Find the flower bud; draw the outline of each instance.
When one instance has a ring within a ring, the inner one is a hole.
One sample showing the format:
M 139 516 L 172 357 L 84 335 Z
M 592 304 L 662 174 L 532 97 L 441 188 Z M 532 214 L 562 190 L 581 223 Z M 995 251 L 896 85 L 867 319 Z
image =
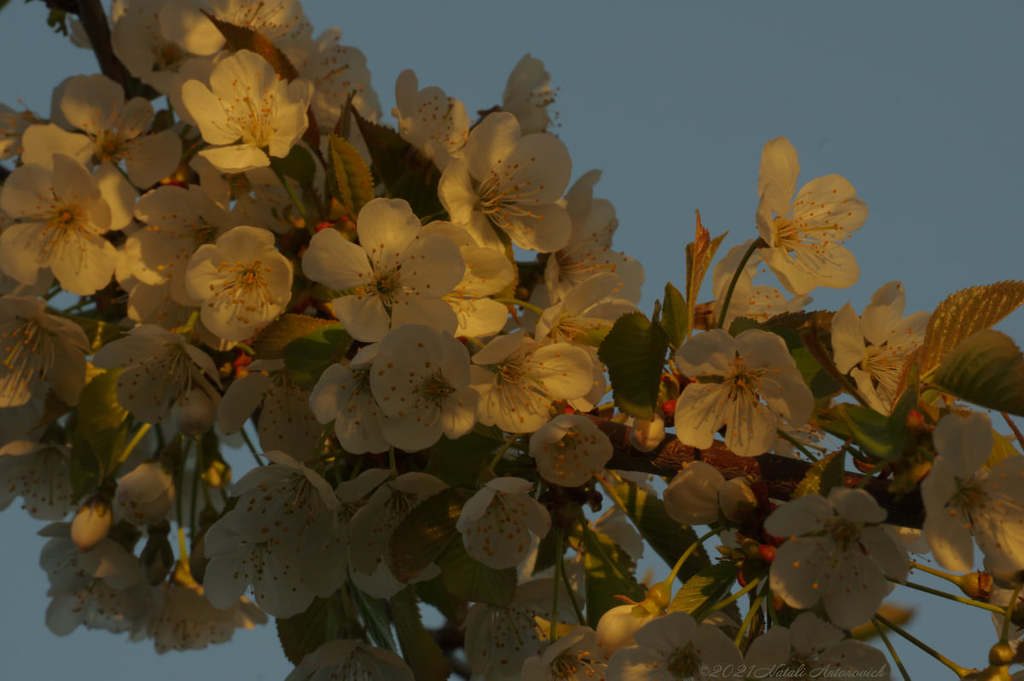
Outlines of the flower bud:
M 112 509 L 107 501 L 99 498 L 93 498 L 80 508 L 71 524 L 71 538 L 81 553 L 89 551 L 107 536 L 113 521 Z
M 159 462 L 147 462 L 140 465 L 119 480 L 115 497 L 115 505 L 119 517 L 137 525 L 154 525 L 164 521 L 172 506 L 175 496 L 174 479 Z
M 665 423 L 663 418 L 659 414 L 655 414 L 651 419 L 646 419 L 638 420 L 635 425 L 630 431 L 630 442 L 633 447 L 643 452 L 648 452 L 652 451 L 659 446 L 665 437 Z
M 611 608 L 602 615 L 597 627 L 597 640 L 603 651 L 608 657 L 621 648 L 635 644 L 634 636 L 635 632 L 656 616 L 644 608 L 633 604 L 626 604 Z
M 186 435 L 191 436 L 203 435 L 213 424 L 217 414 L 217 406 L 212 397 L 201 388 L 195 387 L 179 399 L 176 405 L 176 412 L 179 430 Z
M 732 522 L 739 524 L 745 521 L 758 506 L 757 499 L 745 478 L 740 477 L 728 480 L 718 488 L 718 500 L 723 515 Z
M 676 475 L 665 490 L 663 497 L 666 512 L 675 521 L 684 525 L 708 524 L 719 519 L 718 489 L 725 481 L 721 473 L 711 465 L 703 462 L 693 462 Z

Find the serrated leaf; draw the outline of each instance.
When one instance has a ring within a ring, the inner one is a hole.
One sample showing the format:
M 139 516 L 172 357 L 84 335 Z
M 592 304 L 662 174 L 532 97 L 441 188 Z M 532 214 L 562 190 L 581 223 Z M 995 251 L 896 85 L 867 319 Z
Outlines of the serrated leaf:
M 714 565 L 710 565 L 688 579 L 674 596 L 667 609 L 671 612 L 699 613 L 722 599 L 736 580 L 737 574 L 736 564 L 731 563 L 719 563 Z
M 101 320 L 79 315 L 65 314 L 64 317 L 76 323 L 84 332 L 90 344 L 90 348 L 94 351 L 106 344 L 118 338 L 122 332 L 121 328 L 116 325 Z
M 624 510 L 649 546 L 654 549 L 668 566 L 673 566 L 686 549 L 698 539 L 692 528 L 683 526 L 668 516 L 661 499 L 655 494 L 647 492 L 633 484 L 626 482 L 615 485 L 610 485 L 605 489 Z M 699 547 L 685 562 L 678 573 L 678 579 L 682 581 L 710 564 L 708 557 L 703 547 Z
M 301 337 L 291 341 L 285 347 L 282 354 L 291 380 L 302 388 L 312 387 L 326 368 L 332 364 L 338 362 L 345 357 L 353 341 L 340 323 L 331 323 Z
M 583 525 L 583 544 L 586 598 L 586 611 L 587 623 L 591 626 L 596 626 L 602 615 L 611 608 L 621 604 L 615 596 L 622 595 L 639 602 L 644 596 L 644 590 L 634 577 L 635 564 L 629 554 L 605 534 Z
M 642 313 L 636 312 L 619 317 L 599 348 L 599 358 L 607 366 L 616 405 L 625 412 L 639 418 L 651 418 L 657 403 L 658 391 L 669 340 L 661 327 L 650 323 Z
M 236 25 L 219 19 L 208 11 L 199 10 L 211 21 L 224 37 L 227 48 L 233 51 L 245 49 L 259 54 L 274 68 L 275 72 L 290 81 L 298 77 L 298 72 L 284 53 L 275 46 L 271 40 L 258 32 L 246 27 Z
M 709 231 L 702 225 L 699 210 L 696 214 L 695 240 L 686 246 L 686 278 L 685 295 L 687 303 L 689 325 L 691 329 L 698 296 L 708 269 L 715 254 L 726 234 L 725 233 L 711 240 Z
M 938 389 L 980 406 L 1024 417 L 1024 358 L 1020 350 L 1010 338 L 1001 332 L 986 329 L 972 335 L 963 341 L 945 357 L 933 376 L 932 383 Z
M 866 452 L 878 458 L 888 461 L 895 461 L 902 454 L 905 437 L 905 423 L 903 431 L 895 429 L 889 417 L 862 406 L 842 403 L 819 416 L 819 426 L 830 433 L 844 439 L 851 439 Z
M 517 576 L 515 568 L 499 569 L 490 568 L 467 554 L 460 537 L 458 541 L 450 541 L 442 553 L 435 561 L 442 570 L 442 579 L 446 589 L 454 596 L 463 600 L 480 602 L 503 606 L 510 603 L 515 594 Z
M 99 475 L 103 477 L 112 472 L 116 465 L 115 460 L 123 440 L 123 432 L 122 427 L 128 415 L 128 411 L 117 402 L 117 379 L 122 370 L 116 369 L 101 372 L 91 379 L 83 389 L 77 409 L 73 438 L 86 444 L 97 462 Z
M 958 291 L 941 302 L 932 315 L 927 326 L 924 340 L 919 352 L 921 375 L 926 375 L 941 363 L 944 357 L 952 351 L 963 341 L 975 333 L 993 326 L 1024 302 L 1024 281 L 1004 281 L 993 284 L 973 287 Z
M 351 593 L 370 638 L 377 646 L 397 652 L 397 647 L 391 631 L 392 622 L 387 601 L 371 597 L 353 586 Z
M 446 681 L 451 670 L 450 664 L 435 640 L 423 626 L 414 589 L 408 586 L 391 599 L 391 617 L 394 624 L 404 659 L 413 670 L 416 681 Z
M 271 157 L 270 162 L 271 168 L 278 173 L 295 180 L 303 187 L 307 187 L 311 185 L 314 179 L 316 171 L 316 163 L 309 151 L 301 145 L 294 145 L 286 156 L 282 158 L 276 157 Z
M 407 582 L 419 574 L 438 558 L 456 533 L 456 524 L 463 505 L 473 495 L 472 491 L 459 488 L 448 488 L 429 498 L 412 509 L 394 530 L 389 541 L 390 552 L 389 565 L 395 577 L 401 582 Z
M 683 295 L 668 281 L 665 286 L 664 300 L 662 305 L 663 313 L 662 325 L 668 339 L 670 347 L 674 350 L 688 337 L 690 331 L 691 315 Z
M 828 454 L 812 464 L 794 491 L 792 497 L 795 498 L 812 494 L 819 494 L 826 497 L 830 490 L 843 484 L 845 457 L 845 450 L 838 450 Z
M 286 658 L 295 665 L 299 665 L 304 657 L 335 636 L 329 631 L 330 609 L 330 601 L 317 597 L 304 612 L 287 618 L 277 618 L 275 623 L 278 637 Z
M 407 200 L 414 213 L 421 218 L 445 214 L 437 193 L 440 172 L 434 163 L 422 155 L 393 129 L 366 120 L 353 109 L 353 114 L 371 155 L 374 177 L 385 185 L 390 195 Z
M 330 155 L 333 175 L 335 179 L 334 188 L 337 192 L 337 198 L 348 212 L 349 217 L 355 219 L 363 206 L 374 198 L 374 185 L 372 173 L 358 152 L 345 138 L 330 134 Z
M 290 342 L 308 335 L 326 326 L 333 324 L 331 320 L 293 313 L 285 313 L 258 333 L 252 344 L 256 357 L 260 359 L 278 359 L 283 357 L 285 348 Z

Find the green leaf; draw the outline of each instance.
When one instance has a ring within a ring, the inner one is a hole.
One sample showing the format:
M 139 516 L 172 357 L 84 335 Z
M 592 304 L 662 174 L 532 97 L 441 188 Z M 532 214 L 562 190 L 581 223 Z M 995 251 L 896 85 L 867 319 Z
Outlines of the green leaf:
M 643 538 L 665 562 L 669 566 L 673 566 L 688 547 L 698 539 L 692 528 L 683 526 L 668 516 L 661 499 L 656 494 L 648 493 L 630 482 L 607 486 L 606 490 L 625 511 Z M 701 546 L 687 560 L 678 572 L 678 579 L 682 581 L 710 564 L 705 550 Z
M 397 652 L 397 647 L 391 631 L 392 622 L 387 601 L 371 597 L 353 586 L 350 591 L 359 611 L 361 618 L 371 639 L 377 646 Z
M 830 490 L 843 484 L 845 457 L 845 449 L 832 452 L 813 463 L 794 491 L 792 497 L 795 498 L 816 493 L 826 497 Z
M 586 615 L 589 626 L 596 626 L 601 616 L 609 609 L 622 603 L 614 596 L 623 595 L 639 602 L 644 596 L 644 590 L 634 577 L 635 563 L 626 551 L 605 534 L 584 524 L 583 531 L 584 567 L 586 579 Z
M 990 328 L 1024 302 L 1024 281 L 1004 281 L 993 284 L 964 289 L 949 296 L 938 306 L 930 318 L 919 354 L 922 375 L 926 375 L 941 363 L 944 357 L 955 349 L 965 339 L 979 331 Z
M 401 582 L 407 582 L 419 574 L 438 558 L 456 533 L 456 522 L 466 501 L 473 495 L 472 491 L 459 488 L 448 488 L 422 502 L 410 511 L 394 530 L 389 541 L 390 552 L 389 565 L 395 577 Z
M 257 53 L 265 59 L 279 75 L 289 81 L 298 77 L 298 72 L 284 53 L 277 48 L 270 39 L 251 29 L 233 24 L 219 19 L 207 11 L 199 9 L 220 32 L 225 39 L 226 47 L 232 51 L 247 50 Z
M 430 450 L 425 471 L 452 486 L 476 487 L 480 472 L 489 464 L 495 450 L 505 442 L 500 430 L 478 425 L 473 431 L 453 441 L 444 436 Z
M 467 554 L 460 537 L 458 541 L 451 541 L 436 561 L 442 572 L 442 580 L 449 593 L 463 600 L 481 602 L 502 606 L 509 604 L 515 594 L 517 576 L 515 568 L 501 569 L 490 568 Z
M 356 149 L 344 138 L 330 134 L 330 156 L 338 199 L 348 212 L 350 218 L 355 219 L 363 206 L 374 198 L 374 185 L 372 173 Z
M 675 595 L 667 608 L 669 612 L 677 612 L 696 613 L 714 604 L 722 599 L 736 580 L 737 574 L 737 566 L 732 563 L 719 563 L 714 565 L 710 565 L 688 579 Z
M 366 120 L 353 109 L 357 124 L 370 152 L 373 168 L 373 176 L 384 184 L 390 196 L 399 197 L 408 201 L 414 213 L 422 218 L 446 214 L 436 193 L 441 173 L 435 165 L 401 137 L 395 130 Z
M 878 458 L 888 461 L 894 461 L 902 455 L 905 439 L 905 430 L 895 430 L 889 417 L 862 406 L 844 403 L 835 406 L 819 416 L 819 426 L 840 438 L 853 440 L 866 452 Z
M 124 438 L 123 425 L 129 412 L 117 402 L 117 381 L 121 369 L 102 371 L 90 380 L 83 389 L 77 409 L 73 437 L 76 441 L 85 443 L 97 461 L 99 477 L 104 477 L 113 472 Z
M 285 158 L 272 157 L 270 162 L 271 168 L 280 174 L 296 180 L 302 187 L 312 186 L 316 171 L 316 163 L 308 150 L 300 145 L 294 145 Z
M 665 286 L 665 294 L 662 306 L 663 312 L 662 326 L 667 336 L 670 347 L 674 350 L 679 347 L 689 334 L 691 321 L 689 311 L 685 300 L 680 292 L 669 281 Z
M 285 313 L 258 333 L 252 344 L 256 357 L 260 359 L 278 359 L 283 357 L 286 346 L 293 341 L 308 335 L 324 327 L 333 324 L 330 320 L 299 314 Z
M 277 635 L 285 655 L 289 661 L 296 665 L 300 664 L 303 658 L 324 643 L 336 637 L 329 630 L 332 617 L 330 600 L 316 598 L 304 612 L 287 618 L 276 618 Z
M 287 343 L 282 354 L 291 379 L 299 386 L 307 388 L 314 385 L 324 370 L 332 364 L 340 361 L 345 357 L 353 341 L 340 323 L 331 323 L 301 337 Z
M 640 418 L 652 418 L 657 402 L 658 392 L 669 339 L 659 325 L 652 325 L 642 313 L 636 312 L 619 317 L 599 348 L 599 357 L 608 368 L 616 405 L 627 413 Z
M 1024 357 L 1019 349 L 1009 337 L 1000 332 L 986 329 L 978 332 L 967 338 L 946 356 L 934 374 L 932 382 L 938 389 L 980 406 L 1024 417 Z
M 391 599 L 391 615 L 402 651 L 403 657 L 413 670 L 416 681 L 446 681 L 451 670 L 450 664 L 435 640 L 423 626 L 414 589 L 408 586 Z

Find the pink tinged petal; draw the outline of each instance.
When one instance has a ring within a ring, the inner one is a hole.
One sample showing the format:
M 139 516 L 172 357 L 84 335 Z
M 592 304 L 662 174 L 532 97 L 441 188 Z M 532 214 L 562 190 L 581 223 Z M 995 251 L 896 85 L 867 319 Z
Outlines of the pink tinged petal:
M 665 490 L 663 496 L 665 510 L 672 519 L 683 525 L 707 524 L 719 519 L 718 489 L 725 483 L 725 479 L 719 471 L 709 464 L 702 462 L 695 462 L 687 466 L 674 477 Z
M 0 266 L 5 274 L 23 284 L 31 286 L 36 283 L 39 269 L 47 265 L 43 252 L 44 244 L 41 237 L 44 233 L 45 225 L 41 223 L 22 222 L 13 224 L 0 233 Z
M 828 573 L 833 569 L 831 565 L 831 544 L 827 539 L 811 538 L 795 538 L 788 541 L 778 548 L 770 572 L 770 584 L 772 591 L 792 607 L 803 609 L 813 607 L 819 600 L 823 591 Z
M 313 236 L 302 260 L 302 266 L 305 276 L 312 280 L 338 290 L 344 290 L 368 284 L 374 280 L 374 273 L 365 251 L 359 246 L 346 239 L 337 230 L 325 229 Z
M 197 124 L 204 139 L 208 144 L 219 145 L 231 144 L 241 137 L 241 132 L 228 116 L 219 97 L 212 92 L 208 87 L 198 80 L 188 80 L 181 85 L 181 94 L 184 105 Z
M 522 248 L 547 253 L 559 250 L 568 244 L 571 234 L 571 223 L 564 207 L 554 203 L 543 203 L 517 208 L 505 213 L 500 213 L 493 216 L 499 227 L 506 231 L 513 242 Z M 519 214 L 519 209 L 526 210 L 526 214 Z
M 850 629 L 869 621 L 892 588 L 879 567 L 869 556 L 864 554 L 859 546 L 854 545 L 836 557 L 836 567 L 825 572 L 823 598 L 826 612 L 831 622 L 844 629 Z
M 519 123 L 513 114 L 506 112 L 498 112 L 486 116 L 480 124 L 476 126 L 470 134 L 463 151 L 470 173 L 474 179 L 483 180 L 507 158 L 511 155 L 520 139 L 521 133 Z
M 125 166 L 128 176 L 135 185 L 141 188 L 148 188 L 174 172 L 178 165 L 181 157 L 181 140 L 173 130 L 165 130 L 153 135 L 148 135 L 134 139 L 127 147 L 125 153 Z
M 357 219 L 357 230 L 360 246 L 364 249 L 375 268 L 394 266 L 396 259 L 414 240 L 422 228 L 420 222 L 413 213 L 407 202 L 401 199 L 387 199 L 380 198 L 369 201 L 361 210 Z
M 945 569 L 960 572 L 970 571 L 974 564 L 974 547 L 969 523 L 960 510 L 951 508 L 932 513 L 926 516 L 923 528 L 929 546 L 936 561 Z
M 542 384 L 549 397 L 556 399 L 573 399 L 587 394 L 593 383 L 593 367 L 590 357 L 585 350 L 566 343 L 556 343 L 538 348 L 532 355 L 529 362 L 529 373 Z
M 866 351 L 860 320 L 850 304 L 846 303 L 833 317 L 831 329 L 831 338 L 834 360 L 837 368 L 841 373 L 846 373 L 865 359 Z
M 779 137 L 767 142 L 763 148 L 758 183 L 758 195 L 762 201 L 764 208 L 778 215 L 789 214 L 789 203 L 795 192 L 800 168 L 796 148 L 784 137 Z
M 199 151 L 199 156 L 207 160 L 224 173 L 240 173 L 269 166 L 270 160 L 266 153 L 257 147 L 249 144 L 241 144 L 237 145 L 210 148 Z
M 454 224 L 465 224 L 470 222 L 475 208 L 479 205 L 480 200 L 476 191 L 473 187 L 467 163 L 461 157 L 452 160 L 445 169 L 440 179 L 438 187 L 438 196 Z
M 218 409 L 217 426 L 223 433 L 228 434 L 238 431 L 243 427 L 245 422 L 259 406 L 272 383 L 272 379 L 268 376 L 260 373 L 252 373 L 236 381 L 231 384 L 221 400 Z
M 380 297 L 375 294 L 359 294 L 343 296 L 332 300 L 332 308 L 335 314 L 350 335 L 357 340 L 364 342 L 374 342 L 384 337 L 390 327 L 391 320 Z
M 37 165 L 48 170 L 52 168 L 52 161 L 54 154 L 65 154 L 82 163 L 86 162 L 93 156 L 93 142 L 86 135 L 68 132 L 53 124 L 33 125 L 26 129 L 22 137 L 22 162 L 27 165 Z
M 681 371 L 691 376 L 710 375 L 726 375 L 735 356 L 736 350 L 736 341 L 725 330 L 716 329 L 707 332 L 696 334 L 680 347 L 675 356 L 675 361 Z
M 102 132 L 112 130 L 118 122 L 124 102 L 124 92 L 118 84 L 106 76 L 97 74 L 86 76 L 76 76 L 66 81 L 60 100 L 60 108 L 68 123 L 93 135 L 97 135 Z
M 966 417 L 953 413 L 941 418 L 932 435 L 936 451 L 949 462 L 957 476 L 966 477 L 974 473 L 982 466 L 992 450 L 994 443 L 990 419 L 982 412 L 972 412 Z
M 677 438 L 684 444 L 705 450 L 713 444 L 715 434 L 726 421 L 729 398 L 728 389 L 719 384 L 690 383 L 677 400 L 674 419 Z
M 765 522 L 765 531 L 777 537 L 790 537 L 820 532 L 824 529 L 826 520 L 834 516 L 834 510 L 832 504 L 819 494 L 811 494 L 790 501 L 775 509 Z
M 103 199 L 109 208 L 110 215 L 109 224 L 109 230 L 120 230 L 129 225 L 132 221 L 137 192 L 127 181 L 118 169 L 108 162 L 104 162 L 96 172 L 94 178 Z
M 884 522 L 887 513 L 870 494 L 863 490 L 836 487 L 831 490 L 828 500 L 834 507 L 838 515 L 852 522 L 860 524 L 876 524 Z

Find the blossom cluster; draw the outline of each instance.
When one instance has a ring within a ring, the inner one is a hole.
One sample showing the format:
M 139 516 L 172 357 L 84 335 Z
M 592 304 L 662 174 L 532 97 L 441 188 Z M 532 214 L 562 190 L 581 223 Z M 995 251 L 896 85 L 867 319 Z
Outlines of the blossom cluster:
M 1024 301 L 1020 281 L 973 289 L 936 311 L 906 315 L 903 284 L 883 285 L 863 310 L 805 311 L 814 288 L 849 288 L 860 274 L 847 240 L 867 222 L 868 208 L 848 180 L 834 173 L 799 186 L 798 152 L 781 136 L 764 144 L 748 240 L 714 261 L 719 244 L 698 221 L 681 292 L 671 284 L 649 318 L 640 311 L 643 266 L 611 245 L 618 222 L 612 202 L 594 195 L 599 170 L 574 176 L 570 151 L 552 130 L 554 91 L 543 63 L 527 54 L 511 71 L 499 105 L 473 119 L 462 101 L 404 71 L 397 76 L 389 125 L 362 53 L 332 29 L 315 36 L 298 0 L 123 0 L 108 16 L 111 46 L 79 26 L 78 38 L 123 71 L 72 76 L 56 87 L 49 115 L 0 107 L 0 159 L 9 160 L 0 191 L 0 509 L 19 497 L 30 516 L 48 521 L 41 563 L 50 580 L 47 626 L 61 636 L 82 625 L 153 641 L 157 652 L 206 647 L 275 616 L 295 680 L 436 678 L 452 669 L 485 681 L 706 679 L 717 669 L 814 666 L 835 679 L 890 672 L 882 650 L 863 641 L 863 627 L 906 634 L 885 616 L 890 594 L 920 568 L 968 591 L 962 602 L 998 613 L 988 674 L 1003 674 L 1017 660 L 1024 547 L 1024 456 L 982 409 L 1024 416 L 1024 396 L 998 377 L 1024 371 L 1019 349 L 989 327 Z M 634 569 L 646 543 L 675 567 L 661 583 L 639 580 Z M 444 649 L 417 618 L 419 601 L 438 607 L 457 641 Z M 258 465 L 233 482 L 230 460 L 244 441 Z M 707 272 L 713 299 L 697 302 Z M 702 545 L 715 536 L 715 561 Z

